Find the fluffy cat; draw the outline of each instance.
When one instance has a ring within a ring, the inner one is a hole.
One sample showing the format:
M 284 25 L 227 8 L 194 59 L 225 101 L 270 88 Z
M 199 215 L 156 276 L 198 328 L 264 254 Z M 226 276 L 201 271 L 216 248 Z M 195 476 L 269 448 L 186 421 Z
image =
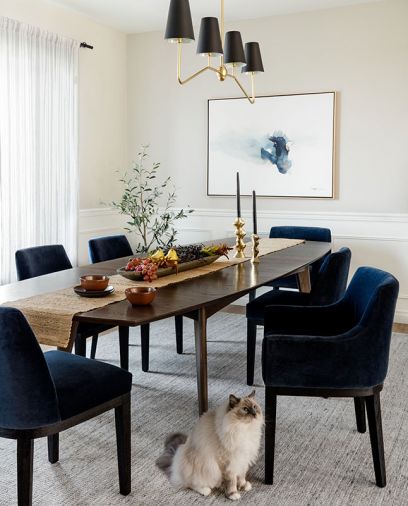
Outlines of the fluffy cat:
M 214 488 L 219 488 L 224 485 L 226 496 L 233 501 L 240 498 L 239 490 L 251 490 L 252 486 L 246 479 L 246 474 L 251 464 L 255 462 L 259 451 L 262 429 L 264 421 L 260 406 L 255 400 L 255 390 L 249 395 L 243 398 L 238 398 L 231 394 L 228 401 L 213 411 L 207 412 L 200 417 L 189 436 L 178 433 L 169 435 L 165 442 L 165 451 L 156 462 L 157 466 L 165 472 L 174 486 L 193 489 L 204 496 L 208 496 Z

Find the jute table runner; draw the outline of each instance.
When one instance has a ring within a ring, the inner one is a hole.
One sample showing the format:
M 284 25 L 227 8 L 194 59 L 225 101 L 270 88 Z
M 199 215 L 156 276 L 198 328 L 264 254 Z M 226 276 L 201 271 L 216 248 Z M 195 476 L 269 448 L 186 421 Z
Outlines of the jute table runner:
M 104 298 L 85 298 L 79 296 L 70 288 L 15 301 L 3 304 L 3 306 L 18 308 L 26 317 L 38 340 L 42 344 L 64 348 L 68 347 L 70 339 L 72 322 L 75 315 L 105 306 L 125 299 L 125 289 L 133 286 L 152 286 L 158 288 L 200 277 L 250 259 L 252 245 L 248 244 L 246 250 L 246 259 L 233 259 L 220 258 L 215 262 L 205 266 L 159 278 L 151 283 L 143 281 L 131 281 L 119 275 L 110 276 L 110 285 L 114 286 L 116 292 Z M 265 239 L 260 239 L 260 256 L 272 253 L 303 243 L 303 240 L 287 239 Z

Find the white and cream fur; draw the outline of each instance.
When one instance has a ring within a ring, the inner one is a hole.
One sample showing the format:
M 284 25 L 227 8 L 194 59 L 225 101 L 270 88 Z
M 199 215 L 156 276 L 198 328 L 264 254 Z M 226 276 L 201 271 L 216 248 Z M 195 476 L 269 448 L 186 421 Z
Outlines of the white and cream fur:
M 263 416 L 260 408 L 254 399 L 255 391 L 248 396 L 240 399 L 231 394 L 229 400 L 214 411 L 207 412 L 201 416 L 188 437 L 181 434 L 174 434 L 168 437 L 165 444 L 165 453 L 158 459 L 157 464 L 169 477 L 170 481 L 174 486 L 192 489 L 205 496 L 209 495 L 214 488 L 225 487 L 226 496 L 232 500 L 240 499 L 240 490 L 249 491 L 252 487 L 250 482 L 246 480 L 246 475 L 249 468 L 255 461 L 258 455 L 263 424 Z

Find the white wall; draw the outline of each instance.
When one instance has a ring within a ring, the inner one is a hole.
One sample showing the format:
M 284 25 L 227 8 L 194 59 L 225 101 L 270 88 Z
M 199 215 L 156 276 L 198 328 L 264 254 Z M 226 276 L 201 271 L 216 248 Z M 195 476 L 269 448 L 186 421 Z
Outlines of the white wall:
M 337 141 L 338 153 L 338 199 L 333 201 L 278 199 L 263 199 L 259 204 L 260 209 L 332 212 L 408 212 L 408 157 L 406 147 L 408 128 L 408 31 L 406 25 L 408 17 L 408 0 L 388 0 L 383 2 L 240 22 L 227 27 L 241 30 L 244 40 L 260 40 L 266 73 L 257 79 L 257 92 L 262 95 L 332 90 L 338 91 Z M 233 198 L 206 197 L 207 98 L 240 96 L 238 88 L 230 81 L 219 84 L 214 74 L 204 75 L 182 87 L 176 81 L 176 47 L 164 41 L 162 32 L 131 35 L 128 43 L 129 95 L 128 133 L 130 158 L 134 157 L 140 143 L 150 143 L 154 158 L 161 161 L 164 170 L 173 176 L 179 188 L 179 203 L 183 206 L 187 204 L 201 208 L 233 208 Z M 184 46 L 184 74 L 189 74 L 207 61 L 195 55 L 195 44 Z
M 0 0 L 0 16 L 4 16 L 94 45 L 94 50 L 80 49 L 79 122 L 80 133 L 79 138 L 80 203 L 82 209 L 99 207 L 102 202 L 109 202 L 118 195 L 119 189 L 114 171 L 124 166 L 126 157 L 126 96 L 127 88 L 126 51 L 126 35 L 116 30 L 98 24 L 74 12 L 41 0 Z

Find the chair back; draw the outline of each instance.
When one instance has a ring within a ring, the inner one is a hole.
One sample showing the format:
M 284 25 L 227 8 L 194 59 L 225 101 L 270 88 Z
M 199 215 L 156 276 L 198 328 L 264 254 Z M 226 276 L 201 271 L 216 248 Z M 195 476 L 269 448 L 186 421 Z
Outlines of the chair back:
M 303 239 L 307 241 L 329 242 L 330 243 L 332 239 L 330 229 L 326 228 L 316 227 L 290 226 L 271 226 L 269 237 L 274 238 Z M 293 276 L 279 280 L 273 283 L 273 286 L 279 286 L 291 288 L 297 288 L 296 278 Z M 312 287 L 313 286 L 321 266 L 326 256 L 318 260 L 311 265 L 310 274 Z
M 292 226 L 274 226 L 270 228 L 269 238 L 276 238 L 303 239 L 309 241 L 327 242 L 331 242 L 331 232 L 329 228 L 314 227 Z
M 23 429 L 38 427 L 54 423 L 60 420 L 56 390 L 42 351 L 27 321 L 20 311 L 14 308 L 0 307 L 0 428 Z
M 354 275 L 343 300 L 346 310 L 350 312 L 356 323 L 361 330 L 360 334 L 365 337 L 360 341 L 364 344 L 364 348 L 355 359 L 355 367 L 369 378 L 365 383 L 373 385 L 383 383 L 387 373 L 388 367 L 390 343 L 392 332 L 392 328 L 399 289 L 399 282 L 395 277 L 384 271 L 369 267 L 360 267 Z
M 396 278 L 387 272 L 371 267 L 359 267 L 355 273 L 345 294 L 344 301 L 352 312 L 353 317 L 356 323 L 364 326 L 383 325 L 391 332 L 395 309 L 399 288 L 399 284 Z
M 91 262 L 94 263 L 111 260 L 118 258 L 132 256 L 133 252 L 129 242 L 125 235 L 115 235 L 113 236 L 109 236 L 92 239 L 89 242 L 89 254 Z
M 329 305 L 334 303 L 341 299 L 344 295 L 346 290 L 351 258 L 351 252 L 349 248 L 343 246 L 339 251 L 329 254 L 324 260 L 320 268 L 312 287 L 310 301 L 310 305 Z
M 32 247 L 16 251 L 15 256 L 16 265 L 18 280 L 28 279 L 39 276 L 72 268 L 72 265 L 63 246 L 61 245 L 44 245 L 46 246 Z

